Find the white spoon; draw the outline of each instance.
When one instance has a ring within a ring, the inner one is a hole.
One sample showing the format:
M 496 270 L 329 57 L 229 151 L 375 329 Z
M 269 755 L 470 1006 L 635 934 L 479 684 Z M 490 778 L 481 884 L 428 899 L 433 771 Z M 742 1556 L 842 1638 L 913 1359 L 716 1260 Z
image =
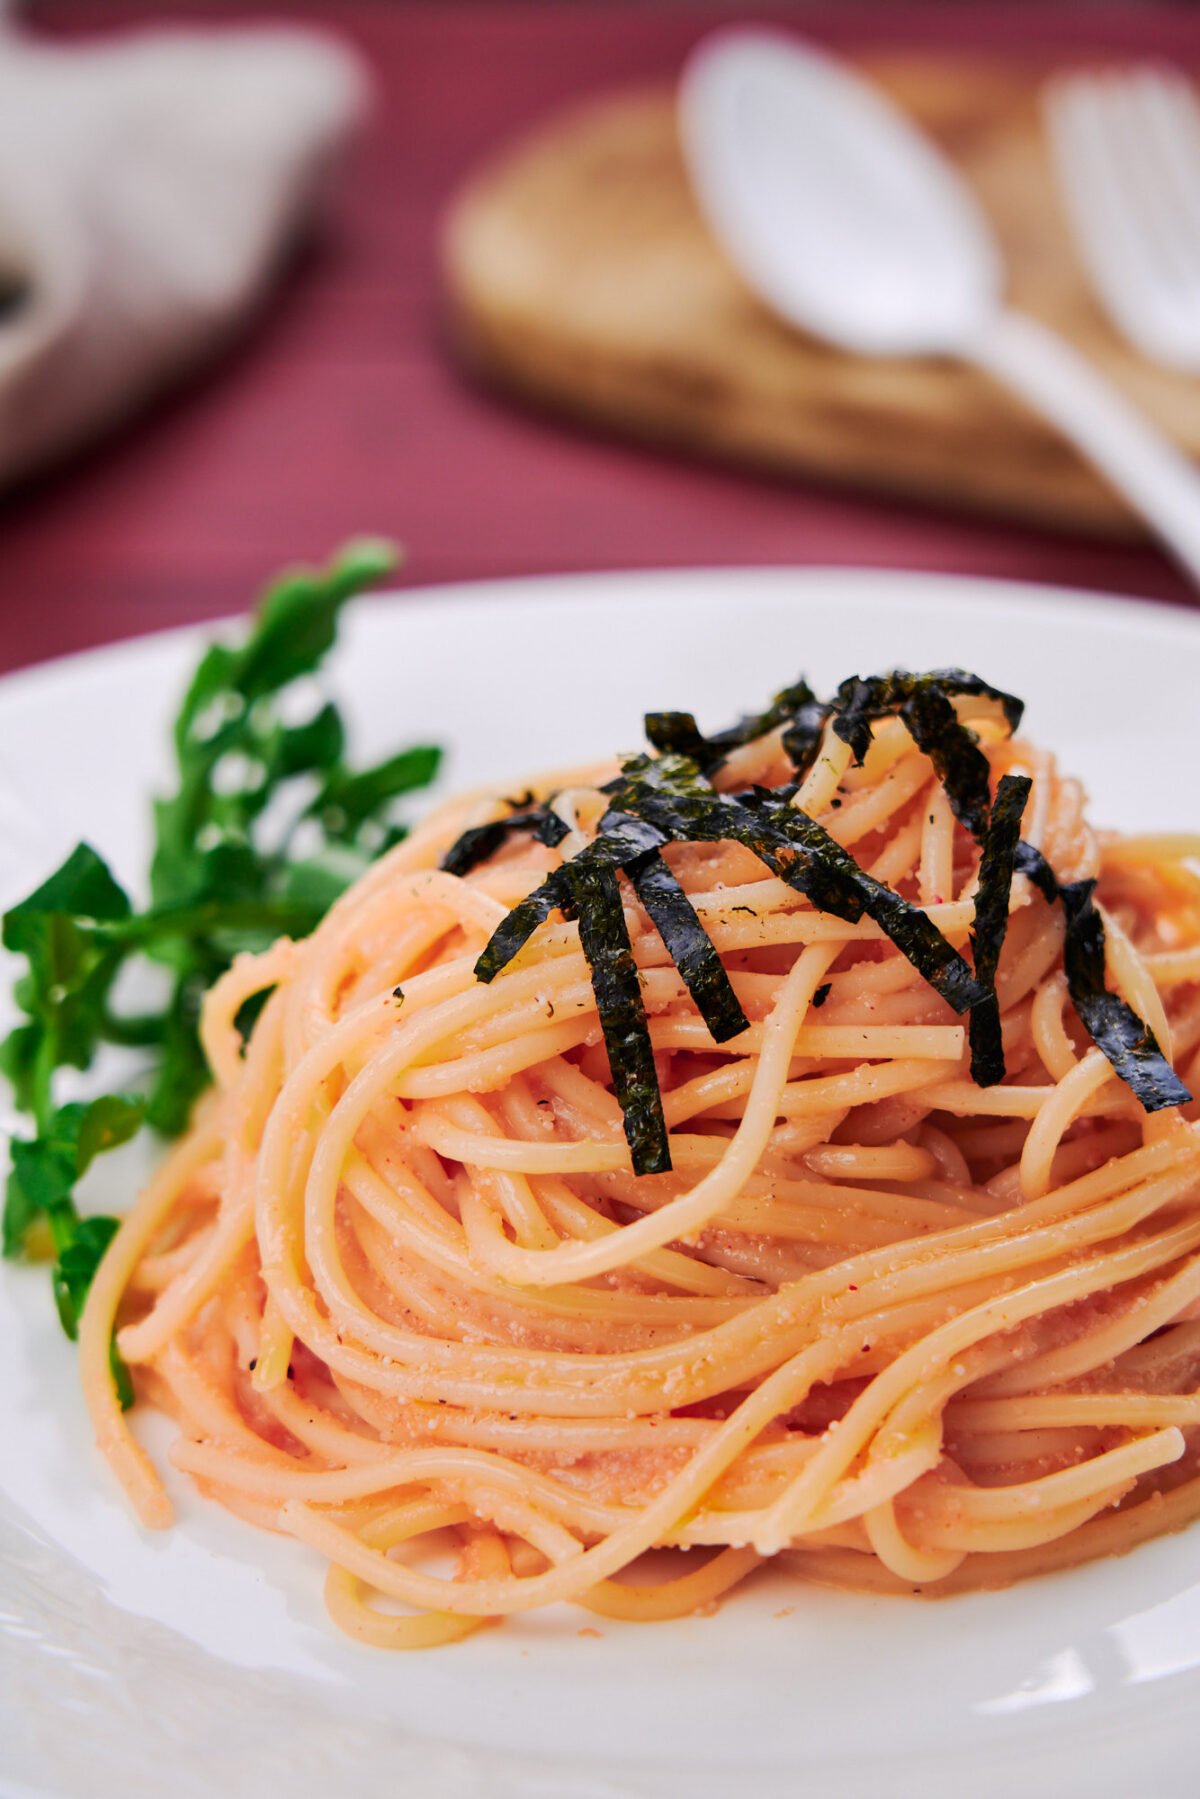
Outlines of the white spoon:
M 866 356 L 949 355 L 980 366 L 1057 426 L 1126 499 L 1200 584 L 1200 473 L 1072 348 L 1039 322 L 1003 305 L 1003 262 L 986 220 L 970 192 L 940 154 L 879 92 L 825 52 L 769 30 L 733 29 L 704 40 L 684 67 L 679 98 L 681 136 L 692 186 L 713 233 L 748 285 L 784 320 L 841 348 Z

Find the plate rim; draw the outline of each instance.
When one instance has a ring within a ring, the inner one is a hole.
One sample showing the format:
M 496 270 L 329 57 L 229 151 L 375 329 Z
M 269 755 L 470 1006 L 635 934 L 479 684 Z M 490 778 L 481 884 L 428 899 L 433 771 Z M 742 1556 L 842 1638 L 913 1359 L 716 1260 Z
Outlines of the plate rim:
M 1193 649 L 1200 648 L 1200 614 L 1187 607 L 1150 599 L 988 576 L 858 565 L 779 565 L 699 565 L 687 568 L 606 570 L 518 576 L 411 587 L 382 587 L 352 606 L 355 619 L 363 624 L 377 607 L 394 617 L 412 609 L 430 616 L 439 606 L 488 608 L 507 603 L 531 608 L 579 596 L 604 605 L 606 591 L 636 586 L 651 590 L 655 602 L 680 599 L 700 581 L 711 587 L 724 580 L 768 590 L 794 580 L 809 591 L 803 597 L 811 603 L 812 589 L 823 583 L 855 589 L 867 599 L 871 589 L 910 590 L 924 606 L 962 617 L 969 614 L 972 593 L 1004 608 L 1008 617 L 1035 619 L 1050 605 L 1060 620 L 1096 625 L 1098 613 L 1114 627 L 1138 627 L 1166 642 L 1189 638 Z M 107 672 L 102 665 L 129 659 L 152 664 L 158 656 L 183 656 L 191 646 L 237 627 L 246 614 L 235 614 L 171 626 L 44 660 L 0 677 L 0 712 L 12 704 L 36 703 L 40 693 L 60 681 Z M 595 1761 L 581 1750 L 580 1774 L 597 1778 L 597 1793 L 623 1793 L 621 1764 Z M 1043 1712 L 1036 1736 L 1059 1738 L 1070 1718 L 1073 1736 L 1086 1727 L 1068 1707 L 1054 1722 Z M 466 1750 L 483 1765 L 508 1754 L 496 1745 Z M 947 1772 L 960 1765 L 957 1751 L 947 1751 Z M 755 1763 L 752 1775 L 763 1785 L 764 1765 Z M 812 1764 L 840 1774 L 840 1764 Z
M 1200 632 L 1200 597 L 1198 604 L 1015 577 L 871 564 L 773 562 L 630 567 L 509 575 L 406 586 L 389 579 L 348 602 L 348 616 L 357 616 L 376 606 L 420 610 L 448 604 L 457 607 L 519 601 L 541 605 L 562 596 L 563 589 L 594 598 L 606 587 L 645 583 L 660 588 L 665 599 L 692 581 L 760 581 L 764 585 L 795 578 L 807 585 L 827 581 L 848 586 L 870 580 L 899 588 L 932 585 L 934 598 L 952 609 L 960 603 L 949 597 L 955 588 L 977 589 L 997 600 L 1006 595 L 1010 603 L 1032 614 L 1049 603 L 1061 614 L 1092 618 L 1099 607 L 1110 624 L 1136 616 L 1165 634 Z M 132 655 L 137 657 L 236 629 L 246 622 L 274 577 L 258 587 L 244 610 L 160 627 L 31 662 L 0 674 L 0 694 L 5 700 L 88 665 Z

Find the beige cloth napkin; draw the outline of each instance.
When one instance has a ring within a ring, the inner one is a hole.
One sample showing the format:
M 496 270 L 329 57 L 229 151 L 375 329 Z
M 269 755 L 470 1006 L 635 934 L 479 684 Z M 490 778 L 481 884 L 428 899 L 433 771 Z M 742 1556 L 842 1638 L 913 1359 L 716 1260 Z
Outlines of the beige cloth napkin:
M 100 432 L 217 348 L 261 298 L 285 248 L 314 202 L 334 156 L 364 108 L 366 83 L 359 59 L 331 39 L 282 27 L 199 32 L 159 30 L 96 47 L 42 46 L 0 26 L 0 483 L 7 483 Z

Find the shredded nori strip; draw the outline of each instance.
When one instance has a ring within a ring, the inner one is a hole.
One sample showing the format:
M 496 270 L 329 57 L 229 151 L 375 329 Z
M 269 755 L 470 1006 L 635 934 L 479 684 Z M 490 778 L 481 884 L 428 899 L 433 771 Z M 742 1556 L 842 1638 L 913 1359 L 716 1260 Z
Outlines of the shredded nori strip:
M 844 892 L 876 923 L 929 984 L 960 1014 L 979 1003 L 985 994 L 963 958 L 950 944 L 924 912 L 869 875 L 813 818 L 764 790 L 754 791 L 755 814 L 768 813 L 786 840 L 804 846 L 821 872 L 821 889 L 836 875 L 844 884 Z M 815 897 L 813 882 L 807 881 L 802 889 L 824 910 L 836 910 Z M 790 870 L 783 869 L 783 879 L 791 881 Z M 848 916 L 844 903 L 838 915 Z
M 613 784 L 620 809 L 644 817 L 672 840 L 737 841 L 751 849 L 768 867 L 820 909 L 854 923 L 867 913 L 926 979 L 959 1013 L 978 1003 L 985 995 L 965 962 L 921 910 L 870 877 L 818 823 L 774 792 L 758 788 L 736 798 L 715 792 L 703 782 L 695 765 L 678 756 L 627 762 L 621 781 Z
M 563 866 L 570 882 L 572 905 L 579 918 L 581 946 L 590 967 L 599 1016 L 635 1175 L 668 1172 L 671 1166 L 667 1129 L 637 968 L 624 918 L 618 878 L 614 869 L 581 855 Z
M 1034 846 L 1022 840 L 1015 856 L 1016 869 L 1032 880 L 1049 904 L 1062 901 L 1065 916 L 1064 963 L 1069 996 L 1085 1029 L 1148 1113 L 1189 1102 L 1193 1097 L 1168 1062 L 1150 1027 L 1105 984 L 1105 933 L 1102 919 L 1093 902 L 1094 879 L 1060 884 L 1045 856 Z
M 1070 998 L 1088 1033 L 1149 1113 L 1188 1102 L 1192 1096 L 1166 1060 L 1152 1030 L 1123 1000 L 1105 986 L 1105 935 L 1103 921 L 1092 900 L 1096 881 L 1089 879 L 1059 885 L 1066 922 L 1063 956 Z
M 931 759 L 956 817 L 982 845 L 988 830 L 990 803 L 990 767 L 973 733 L 959 721 L 955 708 L 943 688 L 921 685 L 903 704 L 899 713 L 916 744 Z
M 667 840 L 666 836 L 651 823 L 610 807 L 600 822 L 596 839 L 581 853 L 591 860 L 616 868 L 631 869 L 638 860 L 658 850 Z
M 846 678 L 839 686 L 832 710 L 835 732 L 850 745 L 857 762 L 861 764 L 870 746 L 872 722 L 900 711 L 906 701 L 922 692 L 939 691 L 944 697 L 971 696 L 990 698 L 1001 705 L 1011 732 L 1017 730 L 1025 707 L 1020 699 L 993 686 L 971 672 L 953 667 L 918 675 L 899 669 L 878 676 Z
M 724 1042 L 746 1030 L 750 1025 L 718 954 L 687 895 L 661 855 L 654 850 L 630 866 L 628 870 L 636 895 L 649 915 L 715 1041 Z
M 1009 904 L 1022 815 L 1032 784 L 1028 777 L 1005 775 L 1001 778 L 985 835 L 978 882 L 971 939 L 975 976 L 986 989 L 986 996 L 971 1012 L 969 1022 L 972 1079 L 982 1088 L 1002 1083 L 1006 1073 L 995 977 L 1009 922 Z
M 802 779 L 808 772 L 816 758 L 825 724 L 829 714 L 829 706 L 813 698 L 796 708 L 782 737 L 782 747 L 792 763 L 798 779 Z
M 645 1013 L 622 909 L 616 869 L 628 868 L 636 893 L 653 921 L 714 1038 L 724 1042 L 749 1027 L 720 958 L 685 893 L 658 851 L 664 836 L 649 822 L 609 809 L 595 840 L 518 905 L 497 928 L 476 964 L 476 976 L 487 983 L 501 971 L 556 906 L 579 919 L 581 944 L 592 971 L 594 993 L 636 1173 L 659 1172 L 671 1166 Z M 647 1098 L 648 1082 L 655 1099 Z
M 1023 840 L 1018 845 L 1015 858 L 1016 871 L 1027 876 L 1039 890 L 1049 905 L 1056 904 L 1059 898 L 1059 884 L 1050 864 L 1036 847 Z
M 815 755 L 829 707 L 818 700 L 803 677 L 775 695 L 770 706 L 760 713 L 743 716 L 736 724 L 707 738 L 700 730 L 691 712 L 658 712 L 645 715 L 644 732 L 652 747 L 661 754 L 683 755 L 695 763 L 704 775 L 711 776 L 733 751 L 786 724 L 782 745 L 799 775 L 805 773 Z
M 474 965 L 474 973 L 482 983 L 490 983 L 509 963 L 555 908 L 570 910 L 572 893 L 568 875 L 571 864 L 564 864 L 526 898 L 513 908 L 497 927 Z
M 987 759 L 953 707 L 954 695 L 979 695 L 999 703 L 1012 730 L 1019 726 L 1023 702 L 963 670 L 947 669 L 920 676 L 901 671 L 843 682 L 832 705 L 821 703 L 803 680 L 781 691 L 768 709 L 708 738 L 684 711 L 647 714 L 646 733 L 659 755 L 631 758 L 604 790 L 612 801 L 592 844 L 542 882 L 497 928 L 475 966 L 482 982 L 494 979 L 556 907 L 577 919 L 636 1173 L 659 1172 L 670 1167 L 667 1133 L 638 973 L 624 919 L 618 871 L 626 872 L 716 1042 L 738 1035 L 749 1024 L 719 956 L 682 886 L 660 853 L 666 842 L 739 842 L 821 910 L 851 922 L 871 917 L 925 979 L 957 1012 L 970 1012 L 971 1074 L 979 1086 L 994 1085 L 1006 1076 L 994 979 L 1007 930 L 1013 873 L 1025 873 L 1050 904 L 1062 901 L 1066 918 L 1064 961 L 1070 997 L 1086 1030 L 1149 1112 L 1182 1103 L 1191 1097 L 1164 1057 L 1151 1029 L 1105 983 L 1104 926 L 1093 902 L 1094 880 L 1060 884 L 1043 854 L 1018 836 L 1031 782 L 1026 777 L 1004 776 L 991 804 Z M 812 818 L 789 803 L 815 755 L 828 718 L 861 764 L 870 746 L 872 723 L 899 714 L 919 748 L 931 758 L 956 817 L 982 846 L 972 945 L 974 972 L 920 909 L 875 880 Z M 781 727 L 797 781 L 779 788 L 717 794 L 709 778 L 735 749 Z M 520 802 L 508 817 L 463 833 L 442 864 L 462 874 L 494 854 L 511 830 L 525 830 L 553 848 L 568 834 L 565 824 L 547 807 Z M 827 981 L 813 997 L 819 1007 L 831 991 Z
M 548 847 L 556 847 L 568 834 L 568 827 L 558 815 L 546 805 L 513 810 L 507 817 L 465 830 L 446 853 L 441 864 L 443 870 L 462 877 L 495 854 L 512 831 L 525 831 Z
M 856 923 L 865 911 L 861 897 L 847 886 L 841 871 L 824 869 L 814 858 L 810 848 L 785 837 L 761 807 L 757 813 L 748 809 L 746 795 L 717 794 L 702 777 L 694 763 L 680 756 L 663 756 L 656 759 L 641 757 L 626 762 L 621 776 L 609 786 L 616 806 L 623 812 L 632 812 L 656 828 L 664 840 L 700 842 L 738 841 L 752 850 L 772 871 L 809 896 L 822 909 Z
M 713 772 L 725 758 L 725 752 L 717 749 L 714 739 L 706 737 L 700 729 L 694 714 L 686 711 L 665 711 L 644 714 L 644 733 L 648 742 L 659 754 L 682 755 L 693 761 L 707 773 Z
M 556 871 L 502 920 L 474 966 L 477 977 L 486 984 L 496 977 L 555 908 L 579 920 L 581 946 L 590 968 L 594 995 L 636 1175 L 671 1169 L 665 1122 L 637 968 L 626 927 L 616 869 L 628 860 L 640 868 L 656 856 L 660 835 L 638 819 L 613 819 L 609 831 Z M 736 1029 L 744 1029 L 747 1021 L 742 1017 Z
M 919 675 L 902 670 L 868 678 L 852 677 L 840 684 L 833 710 L 834 730 L 851 748 L 857 762 L 861 764 L 870 746 L 872 722 L 894 713 L 900 715 L 918 747 L 931 758 L 957 818 L 981 844 L 987 829 L 990 807 L 989 766 L 972 732 L 959 721 L 952 700 L 955 695 L 979 695 L 999 702 L 1011 730 L 1018 728 L 1024 703 L 965 670 L 947 669 Z
M 836 734 L 849 745 L 856 762 L 861 766 L 871 745 L 871 726 L 875 721 L 898 711 L 911 692 L 911 677 L 905 671 L 897 670 L 889 674 L 867 677 L 851 676 L 840 683 L 834 704 L 833 727 Z

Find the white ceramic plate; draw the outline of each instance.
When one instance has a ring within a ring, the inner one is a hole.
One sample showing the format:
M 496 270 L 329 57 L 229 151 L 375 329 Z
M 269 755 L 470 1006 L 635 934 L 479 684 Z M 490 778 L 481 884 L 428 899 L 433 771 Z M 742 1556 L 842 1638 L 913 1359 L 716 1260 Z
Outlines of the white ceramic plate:
M 1116 1560 L 1009 1591 L 926 1603 L 838 1594 L 762 1579 L 712 1618 L 578 1635 L 586 1615 L 565 1609 L 420 1656 L 390 1657 L 344 1641 L 325 1620 L 316 1561 L 301 1547 L 240 1525 L 172 1479 L 180 1521 L 166 1536 L 143 1535 L 127 1515 L 91 1446 L 69 1348 L 56 1326 L 44 1271 L 3 1267 L 0 1287 L 0 1785 L 6 1793 L 129 1799 L 132 1794 L 255 1795 L 521 1799 L 811 1798 L 982 1799 L 1005 1794 L 1172 1799 L 1197 1792 L 1194 1714 L 1200 1699 L 1200 1528 Z M 1029 729 L 1087 779 L 1097 820 L 1127 827 L 1196 826 L 1200 624 L 1181 612 L 1008 585 L 868 572 L 724 571 L 511 583 L 370 601 L 355 608 L 333 675 L 364 754 L 423 737 L 450 743 L 449 782 L 515 781 L 527 770 L 637 744 L 643 708 L 685 706 L 716 727 L 805 670 L 822 690 L 850 672 L 960 663 L 1027 697 Z M 0 904 L 18 898 L 85 834 L 133 881 L 144 862 L 147 794 L 162 773 L 165 728 L 199 639 L 190 632 L 137 641 L 0 683 Z M 96 1202 L 119 1209 L 138 1173 L 130 1157 L 101 1166 Z M 145 1439 L 161 1451 L 170 1430 L 148 1419 Z

